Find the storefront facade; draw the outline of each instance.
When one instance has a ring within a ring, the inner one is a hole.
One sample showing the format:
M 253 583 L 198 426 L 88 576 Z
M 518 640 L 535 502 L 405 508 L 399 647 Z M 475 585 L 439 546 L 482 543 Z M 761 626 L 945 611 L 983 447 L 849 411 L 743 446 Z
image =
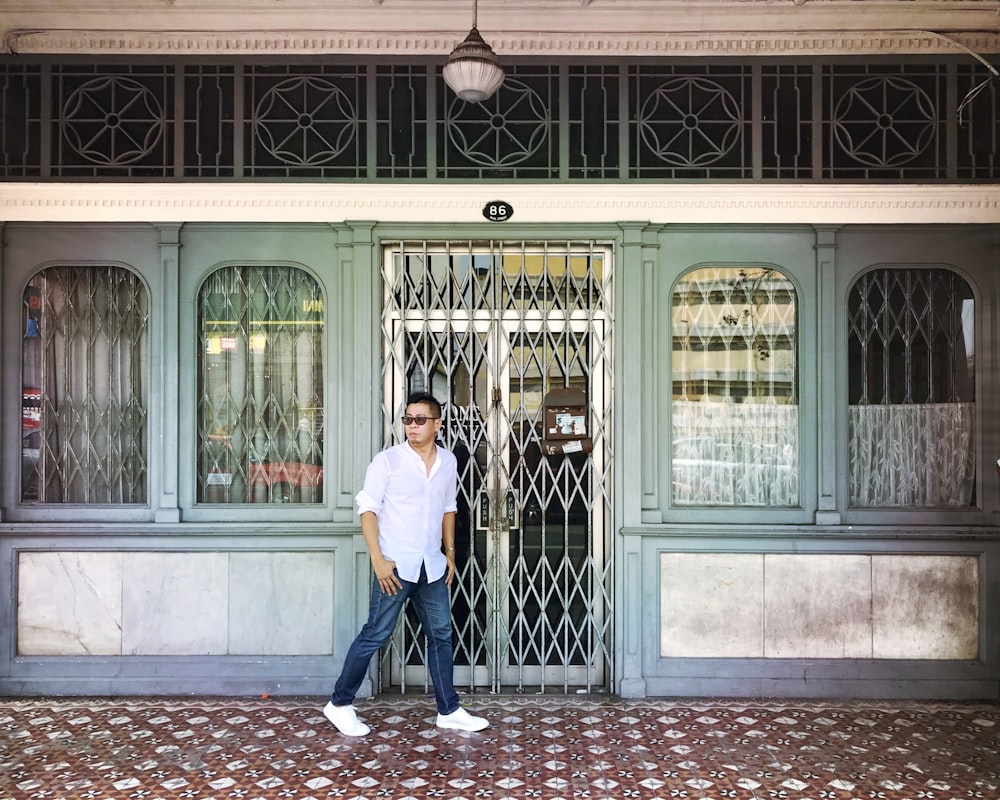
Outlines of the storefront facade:
M 0 692 L 7 694 L 326 694 L 366 610 L 370 569 L 352 501 L 373 452 L 397 440 L 407 392 L 429 388 L 445 405 L 442 443 L 460 455 L 459 583 L 453 588 L 457 682 L 469 691 L 681 695 L 995 698 L 999 693 L 1000 425 L 997 104 L 987 63 L 952 52 L 898 52 L 899 42 L 943 44 L 930 33 L 893 31 L 893 47 L 862 56 L 819 52 L 795 33 L 781 39 L 797 56 L 697 54 L 695 58 L 514 54 L 502 90 L 481 105 L 455 99 L 429 56 L 271 54 L 257 62 L 222 52 L 206 56 L 51 54 L 66 34 L 26 31 L 15 39 L 31 51 L 2 59 L 4 182 L 0 184 L 3 485 L 0 566 Z M 405 620 L 364 691 L 426 691 L 419 632 Z

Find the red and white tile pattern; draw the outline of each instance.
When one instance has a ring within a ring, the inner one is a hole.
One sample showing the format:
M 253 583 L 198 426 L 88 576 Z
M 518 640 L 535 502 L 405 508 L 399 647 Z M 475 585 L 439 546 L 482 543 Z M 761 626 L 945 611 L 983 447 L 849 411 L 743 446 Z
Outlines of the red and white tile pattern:
M 646 800 L 681 798 L 783 798 L 787 800 L 1000 800 L 1000 704 L 690 702 L 549 697 L 521 698 L 475 696 L 465 699 L 468 709 L 491 720 L 491 728 L 475 735 L 437 730 L 432 702 L 424 698 L 383 698 L 358 704 L 359 715 L 374 727 L 370 735 L 356 740 L 342 736 L 320 714 L 325 698 L 233 699 L 58 699 L 0 700 L 0 800 L 42 799 L 123 800 L 258 798 L 423 799 L 520 798 L 639 798 Z

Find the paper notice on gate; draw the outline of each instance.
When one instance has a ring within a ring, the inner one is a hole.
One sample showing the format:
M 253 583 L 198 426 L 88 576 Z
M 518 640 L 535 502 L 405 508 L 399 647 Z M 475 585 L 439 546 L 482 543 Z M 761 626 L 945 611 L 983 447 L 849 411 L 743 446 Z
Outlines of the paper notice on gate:
M 592 450 L 592 442 L 588 439 L 579 439 L 577 440 L 561 440 L 557 441 L 545 440 L 542 444 L 542 450 L 545 455 L 562 455 L 578 453 L 590 453 Z

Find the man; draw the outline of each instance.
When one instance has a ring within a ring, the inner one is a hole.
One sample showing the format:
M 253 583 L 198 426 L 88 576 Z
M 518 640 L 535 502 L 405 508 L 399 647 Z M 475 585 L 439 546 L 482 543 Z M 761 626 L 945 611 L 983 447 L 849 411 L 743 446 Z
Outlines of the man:
M 380 452 L 369 464 L 363 489 L 356 496 L 362 531 L 374 571 L 368 620 L 348 650 L 342 672 L 323 713 L 344 736 L 365 736 L 371 729 L 357 717 L 353 701 L 367 670 L 371 656 L 388 641 L 407 600 L 411 602 L 427 638 L 427 665 L 435 690 L 438 727 L 472 732 L 487 728 L 488 720 L 473 716 L 461 707 L 453 683 L 452 629 L 449 590 L 455 574 L 455 532 L 457 469 L 455 456 L 435 443 L 442 423 L 440 402 L 426 392 L 409 396 L 403 420 L 407 441 Z

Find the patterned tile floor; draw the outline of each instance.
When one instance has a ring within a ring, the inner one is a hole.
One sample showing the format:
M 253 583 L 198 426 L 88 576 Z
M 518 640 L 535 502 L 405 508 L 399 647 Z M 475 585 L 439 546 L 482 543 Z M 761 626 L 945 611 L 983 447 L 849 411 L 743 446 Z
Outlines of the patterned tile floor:
M 375 729 L 361 740 L 342 737 L 322 718 L 320 698 L 189 699 L 0 699 L 0 799 L 81 798 L 88 800 L 182 798 L 365 798 L 491 798 L 649 798 L 749 798 L 902 800 L 1000 799 L 1000 704 L 847 703 L 627 700 L 596 698 L 472 696 L 465 703 L 470 710 L 489 717 L 492 727 L 475 735 L 436 730 L 432 703 L 425 699 L 385 698 L 358 703 L 359 712 Z

